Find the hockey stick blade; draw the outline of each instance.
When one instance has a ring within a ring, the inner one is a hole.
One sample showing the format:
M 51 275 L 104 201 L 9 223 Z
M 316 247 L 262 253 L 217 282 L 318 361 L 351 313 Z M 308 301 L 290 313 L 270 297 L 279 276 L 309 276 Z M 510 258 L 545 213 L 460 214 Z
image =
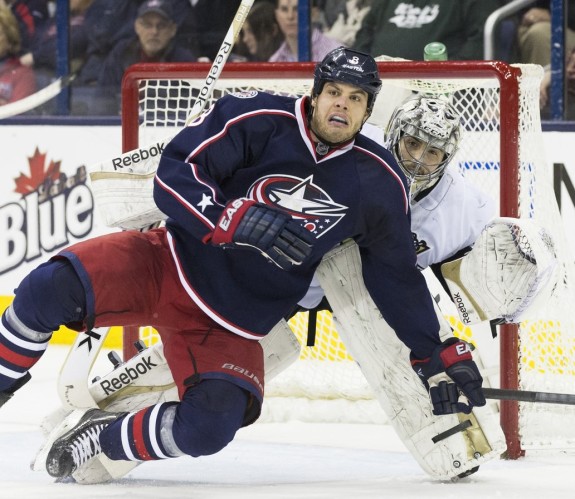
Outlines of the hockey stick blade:
M 64 408 L 73 409 L 95 407 L 96 403 L 93 398 L 89 390 L 88 378 L 91 370 L 111 328 L 96 328 L 90 331 L 78 334 L 62 366 L 58 379 L 58 393 Z
M 490 399 L 514 401 L 537 403 L 561 404 L 568 405 L 575 405 L 575 394 L 554 393 L 546 392 L 505 389 L 489 388 L 483 388 L 483 391 L 485 398 Z

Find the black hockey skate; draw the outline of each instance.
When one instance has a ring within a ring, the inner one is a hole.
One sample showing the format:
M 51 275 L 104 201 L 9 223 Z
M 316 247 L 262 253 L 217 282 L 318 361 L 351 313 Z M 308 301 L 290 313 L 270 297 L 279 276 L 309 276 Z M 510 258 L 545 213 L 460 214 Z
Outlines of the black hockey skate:
M 15 392 L 28 382 L 31 378 L 31 374 L 27 373 L 17 381 L 16 384 L 11 387 L 5 391 L 0 391 L 0 408 L 13 396 Z
M 51 476 L 58 478 L 62 478 L 70 476 L 82 465 L 102 452 L 99 440 L 100 433 L 111 423 L 123 415 L 123 413 L 113 413 L 95 409 L 88 409 L 81 417 L 75 426 L 55 440 L 46 458 L 46 469 Z

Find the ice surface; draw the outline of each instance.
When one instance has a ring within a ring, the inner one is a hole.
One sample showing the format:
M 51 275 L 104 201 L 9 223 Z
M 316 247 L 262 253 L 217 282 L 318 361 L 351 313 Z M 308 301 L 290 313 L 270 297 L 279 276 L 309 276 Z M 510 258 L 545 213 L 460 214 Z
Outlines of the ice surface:
M 438 482 L 431 479 L 422 471 L 389 427 L 384 425 L 313 424 L 297 422 L 281 423 L 258 423 L 239 431 L 235 441 L 218 454 L 197 459 L 183 458 L 145 463 L 117 482 L 100 485 L 81 485 L 70 483 L 56 483 L 47 473 L 30 471 L 29 465 L 42 441 L 39 424 L 48 413 L 59 406 L 56 385 L 58 371 L 67 351 L 67 347 L 51 346 L 32 372 L 33 380 L 0 410 L 0 499 L 132 498 L 255 499 L 391 498 L 486 499 L 573 498 L 575 493 L 575 454 L 564 452 L 530 454 L 517 461 L 492 461 L 482 466 L 478 473 L 457 482 Z

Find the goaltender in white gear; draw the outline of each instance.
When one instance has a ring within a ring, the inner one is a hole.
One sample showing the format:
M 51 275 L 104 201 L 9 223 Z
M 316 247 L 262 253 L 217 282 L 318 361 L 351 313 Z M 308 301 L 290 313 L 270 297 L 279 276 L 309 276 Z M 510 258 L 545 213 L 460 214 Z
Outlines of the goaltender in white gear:
M 412 231 L 420 269 L 431 268 L 454 302 L 462 322 L 467 325 L 489 320 L 515 322 L 523 318 L 536 299 L 544 300 L 552 286 L 555 261 L 552 241 L 543 230 L 528 220 L 494 218 L 494 202 L 490 197 L 466 181 L 452 162 L 460 141 L 460 120 L 454 108 L 446 100 L 425 96 L 409 99 L 392 114 L 386 133 L 386 144 L 410 180 L 411 193 Z M 340 337 L 361 368 L 398 433 L 419 463 L 432 477 L 451 478 L 473 472 L 481 462 L 496 457 L 506 449 L 505 441 L 493 408 L 475 408 L 468 427 L 455 431 L 448 437 L 432 443 L 432 439 L 457 427 L 458 418 L 454 416 L 432 416 L 425 393 L 407 363 L 396 363 L 397 359 L 407 358 L 407 354 L 393 338 L 392 331 L 376 311 L 364 288 L 355 245 L 351 244 L 334 251 L 325 258 L 300 306 L 311 309 L 317 306 L 326 294 L 332 308 Z M 438 309 L 444 339 L 452 335 L 451 329 Z M 467 418 L 459 415 L 461 425 Z

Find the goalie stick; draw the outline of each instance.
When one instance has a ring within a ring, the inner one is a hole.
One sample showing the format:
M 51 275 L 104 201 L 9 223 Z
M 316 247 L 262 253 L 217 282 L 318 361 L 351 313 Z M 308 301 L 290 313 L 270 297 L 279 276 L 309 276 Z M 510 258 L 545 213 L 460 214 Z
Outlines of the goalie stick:
M 64 407 L 68 409 L 88 408 L 96 405 L 94 400 L 88 388 L 87 379 L 99 353 L 111 328 L 95 328 L 84 333 L 77 334 L 74 342 L 61 368 L 58 380 L 58 391 L 59 397 Z
M 507 389 L 487 388 L 483 388 L 484 397 L 490 399 L 516 401 L 523 402 L 556 404 L 575 405 L 575 394 L 555 393 L 550 392 L 530 391 Z
M 120 156 L 89 167 L 89 174 L 94 194 L 99 205 L 102 218 L 108 226 L 130 229 L 141 229 L 166 218 L 164 214 L 151 203 L 154 208 L 149 209 L 148 204 L 140 201 L 151 197 L 153 181 L 160 159 L 158 152 L 163 150 L 165 144 L 174 137 L 170 136 L 160 141 L 124 153 Z M 197 118 L 205 108 L 253 4 L 255 0 L 242 0 L 215 58 L 202 87 L 186 120 L 186 126 Z M 118 213 L 122 206 L 116 201 L 124 195 L 129 187 L 132 199 L 141 199 L 138 203 Z M 128 163 L 131 168 L 124 168 Z
M 528 391 L 508 389 L 503 389 L 484 387 L 483 392 L 486 399 L 526 402 L 529 403 L 541 403 L 554 404 L 575 405 L 575 394 L 555 393 L 550 392 Z M 472 422 L 466 419 L 457 425 L 432 437 L 432 441 L 436 443 L 466 430 L 472 426 Z

